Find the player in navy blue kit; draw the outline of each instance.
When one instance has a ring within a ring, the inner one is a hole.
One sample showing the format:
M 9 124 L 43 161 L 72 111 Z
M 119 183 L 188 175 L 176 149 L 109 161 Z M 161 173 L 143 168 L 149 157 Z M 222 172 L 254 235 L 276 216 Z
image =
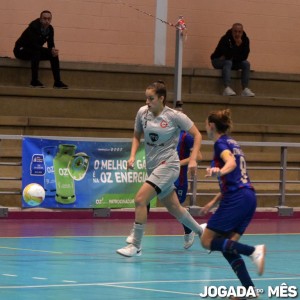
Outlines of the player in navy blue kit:
M 219 202 L 219 207 L 209 220 L 201 238 L 201 242 L 204 248 L 214 251 L 220 251 L 229 263 L 242 284 L 245 288 L 255 287 L 248 273 L 243 259 L 241 255 L 249 256 L 252 260 L 256 267 L 259 275 L 262 275 L 264 271 L 265 251 L 265 245 L 251 246 L 240 243 L 238 241 L 245 231 L 251 220 L 255 212 L 256 206 L 256 195 L 247 172 L 245 157 L 243 152 L 238 143 L 227 134 L 230 130 L 232 126 L 231 113 L 229 109 L 211 112 L 206 120 L 206 129 L 208 138 L 214 141 L 214 154 L 211 166 L 206 171 L 206 177 L 217 177 L 220 185 L 220 193 L 215 196 L 212 200 L 203 207 L 202 211 L 204 215 Z
M 190 154 L 193 148 L 194 142 L 194 138 L 189 133 L 185 131 L 181 131 L 180 134 L 178 143 L 177 148 L 177 152 L 179 157 L 180 163 L 180 171 L 178 179 L 176 180 L 174 184 L 176 188 L 176 191 L 180 204 L 183 204 L 185 202 L 188 189 L 188 166 Z M 184 248 L 187 249 L 193 245 L 195 233 L 189 228 L 182 224 L 184 231 Z M 182 107 L 183 105 L 182 101 L 177 101 L 175 108 L 178 111 L 183 111 Z M 202 155 L 199 150 L 197 157 L 197 161 L 202 160 Z

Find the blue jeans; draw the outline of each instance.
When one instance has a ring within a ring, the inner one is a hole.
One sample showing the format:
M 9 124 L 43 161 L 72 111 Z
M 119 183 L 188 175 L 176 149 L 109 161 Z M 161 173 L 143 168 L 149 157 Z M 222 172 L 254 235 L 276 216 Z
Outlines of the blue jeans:
M 231 78 L 231 70 L 242 70 L 241 79 L 241 83 L 243 88 L 244 88 L 248 87 L 250 76 L 250 64 L 247 60 L 243 61 L 242 62 L 237 64 L 235 62 L 234 64 L 232 60 L 227 60 L 223 58 L 216 58 L 211 61 L 214 68 L 217 69 L 222 69 L 222 76 L 223 82 L 225 87 L 230 86 Z

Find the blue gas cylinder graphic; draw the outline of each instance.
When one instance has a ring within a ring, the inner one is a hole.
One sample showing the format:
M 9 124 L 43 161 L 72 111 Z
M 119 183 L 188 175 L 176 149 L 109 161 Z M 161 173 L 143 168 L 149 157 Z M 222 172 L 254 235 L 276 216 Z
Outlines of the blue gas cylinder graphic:
M 42 149 L 44 158 L 45 166 L 44 187 L 46 193 L 46 197 L 53 196 L 57 195 L 56 194 L 56 185 L 55 178 L 53 161 L 57 151 L 57 147 L 55 146 L 47 146 Z

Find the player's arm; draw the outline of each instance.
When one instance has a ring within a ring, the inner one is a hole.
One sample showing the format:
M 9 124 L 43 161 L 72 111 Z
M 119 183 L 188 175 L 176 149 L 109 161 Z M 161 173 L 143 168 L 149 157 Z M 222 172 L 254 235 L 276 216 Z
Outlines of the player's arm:
M 220 173 L 219 176 L 222 176 L 227 174 L 231 172 L 235 169 L 237 165 L 236 164 L 235 158 L 232 152 L 228 150 L 224 150 L 221 154 L 220 156 L 223 161 L 224 161 L 225 165 L 220 169 Z
M 189 161 L 190 161 L 190 157 L 180 160 L 180 166 L 183 166 L 188 165 Z M 201 161 L 202 159 L 202 152 L 201 154 L 200 149 L 197 154 L 197 158 L 196 159 L 197 163 Z M 192 153 L 192 148 L 191 151 Z
M 193 125 L 188 132 L 192 135 L 194 139 L 194 143 L 193 148 L 190 154 L 188 166 L 189 170 L 191 173 L 191 175 L 194 175 L 197 170 L 197 160 L 201 145 L 202 139 L 201 133 L 199 131 L 195 125 Z
M 131 152 L 130 157 L 127 162 L 127 169 L 131 168 L 131 170 L 134 166 L 135 159 L 136 153 L 138 149 L 140 144 L 141 134 L 141 133 L 134 131 L 134 134 L 132 140 Z
M 219 192 L 216 196 L 203 207 L 202 208 L 200 212 L 201 215 L 205 215 L 213 208 L 218 205 L 218 204 L 222 197 L 222 194 L 220 193 Z
M 220 156 L 222 160 L 223 160 L 225 164 L 224 165 L 221 169 L 217 167 L 209 168 L 206 169 L 206 176 L 204 177 L 213 177 L 217 176 L 218 177 L 223 176 L 233 171 L 236 167 L 236 163 L 235 158 L 232 152 L 226 149 L 226 150 L 223 151 Z

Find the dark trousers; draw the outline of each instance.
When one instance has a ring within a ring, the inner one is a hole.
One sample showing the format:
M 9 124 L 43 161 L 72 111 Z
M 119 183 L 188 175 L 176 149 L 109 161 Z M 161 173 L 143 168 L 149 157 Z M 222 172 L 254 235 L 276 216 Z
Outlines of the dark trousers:
M 51 49 L 45 48 L 43 47 L 37 50 L 33 50 L 28 48 L 18 47 L 16 46 L 13 51 L 16 58 L 23 60 L 31 60 L 32 81 L 34 81 L 38 80 L 39 61 L 43 60 L 49 60 L 50 62 L 55 83 L 56 82 L 60 81 L 60 73 L 59 58 L 57 57 L 53 57 L 51 51 Z

